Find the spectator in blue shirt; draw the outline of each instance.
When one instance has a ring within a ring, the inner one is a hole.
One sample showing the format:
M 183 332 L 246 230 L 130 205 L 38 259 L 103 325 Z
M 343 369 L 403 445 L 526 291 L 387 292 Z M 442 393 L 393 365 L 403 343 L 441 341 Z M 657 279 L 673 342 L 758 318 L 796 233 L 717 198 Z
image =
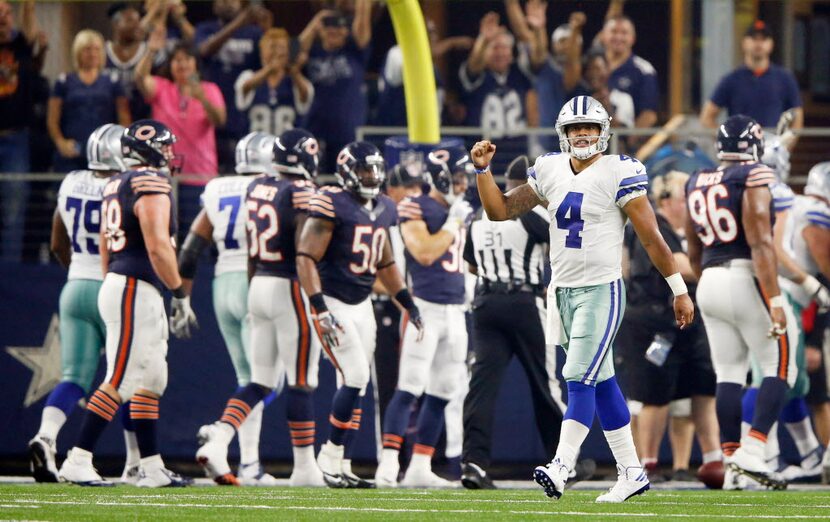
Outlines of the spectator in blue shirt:
M 157 24 L 167 28 L 165 51 L 167 56 L 171 54 L 174 47 L 181 42 L 191 45 L 195 36 L 195 28 L 186 17 L 187 9 L 182 0 L 145 0 L 144 5 L 145 14 L 141 21 L 142 28 L 146 34 L 150 35 Z
M 250 4 L 243 8 L 241 0 L 213 0 L 213 11 L 217 19 L 200 23 L 196 27 L 195 43 L 202 61 L 201 69 L 205 80 L 217 84 L 227 104 L 227 121 L 223 128 L 217 129 L 217 148 L 220 172 L 233 172 L 235 146 L 238 139 L 248 133 L 249 125 L 246 114 L 238 110 L 231 101 L 234 100 L 234 86 L 239 75 L 246 70 L 258 70 L 260 66 L 258 43 L 263 33 L 261 29 L 255 22 L 260 18 L 265 18 L 267 11 L 260 5 Z
M 712 128 L 717 127 L 718 115 L 722 109 L 726 109 L 729 116 L 736 114 L 744 114 L 751 117 L 764 127 L 769 128 L 775 127 L 784 111 L 792 110 L 793 118 L 791 128 L 798 129 L 803 128 L 803 109 L 796 81 L 792 73 L 784 68 L 771 63 L 770 58 L 774 44 L 772 36 L 765 24 L 759 20 L 750 27 L 742 40 L 744 64 L 721 79 L 710 99 L 703 106 L 700 117 L 703 125 Z M 787 146 L 791 151 L 796 140 L 792 140 Z
M 321 141 L 321 172 L 331 172 L 335 169 L 337 156 L 342 147 L 355 139 L 355 129 L 365 123 L 368 111 L 364 82 L 372 33 L 371 20 L 371 0 L 356 0 L 354 17 L 350 25 L 347 17 L 339 11 L 325 10 L 318 12 L 299 36 L 300 52 L 308 54 L 305 71 L 307 76 L 314 86 L 315 96 L 307 118 L 307 128 Z
M 50 136 L 55 144 L 56 150 L 53 166 L 54 172 L 68 172 L 72 170 L 85 169 L 87 165 L 85 154 L 87 139 L 96 128 L 107 123 L 117 123 L 126 127 L 131 121 L 127 99 L 116 75 L 102 74 L 105 61 L 103 36 L 96 31 L 87 29 L 79 32 L 74 39 L 72 49 L 74 72 L 61 74 L 56 81 L 48 104 L 47 123 Z
M 635 28 L 633 23 L 627 16 L 621 15 L 608 18 L 604 26 L 600 38 L 604 47 L 606 59 L 611 71 L 609 83 L 611 88 L 629 94 L 634 102 L 636 127 L 653 127 L 657 122 L 657 113 L 659 105 L 659 89 L 657 76 L 655 68 L 648 61 L 633 53 L 633 48 L 636 38 Z

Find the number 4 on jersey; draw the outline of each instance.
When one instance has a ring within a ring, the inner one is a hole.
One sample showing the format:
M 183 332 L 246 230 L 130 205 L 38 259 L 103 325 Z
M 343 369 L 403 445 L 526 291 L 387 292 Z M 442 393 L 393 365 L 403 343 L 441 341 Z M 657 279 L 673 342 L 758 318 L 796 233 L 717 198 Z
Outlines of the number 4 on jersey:
M 581 217 L 581 209 L 584 194 L 576 192 L 568 192 L 562 202 L 557 209 L 555 216 L 558 228 L 564 230 L 568 231 L 565 242 L 565 248 L 580 249 L 582 244 L 581 232 L 584 226 L 584 222 Z

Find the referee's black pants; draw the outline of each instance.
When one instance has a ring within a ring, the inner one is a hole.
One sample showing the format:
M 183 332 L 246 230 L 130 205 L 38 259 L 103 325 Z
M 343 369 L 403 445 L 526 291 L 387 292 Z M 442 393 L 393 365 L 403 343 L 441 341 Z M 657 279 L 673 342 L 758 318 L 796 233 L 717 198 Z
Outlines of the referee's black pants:
M 473 347 L 475 356 L 469 390 L 464 403 L 463 416 L 464 435 L 462 461 L 475 463 L 484 468 L 489 467 L 490 463 L 494 406 L 506 368 L 514 355 L 518 358 L 527 376 L 531 391 L 537 427 L 548 456 L 552 458 L 558 444 L 563 413 L 553 399 L 547 367 L 545 337 L 535 295 L 529 292 L 487 294 L 476 296 L 473 308 Z

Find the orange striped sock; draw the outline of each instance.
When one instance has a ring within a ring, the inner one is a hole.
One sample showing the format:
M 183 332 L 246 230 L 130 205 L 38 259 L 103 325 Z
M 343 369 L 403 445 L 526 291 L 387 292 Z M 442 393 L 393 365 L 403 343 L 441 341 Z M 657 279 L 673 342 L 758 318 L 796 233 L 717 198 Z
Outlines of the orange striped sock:
M 237 431 L 250 413 L 252 408 L 247 403 L 235 398 L 231 398 L 228 402 L 221 418 L 220 421 L 231 425 Z
M 291 438 L 292 446 L 297 447 L 303 447 L 313 445 L 315 440 L 315 422 L 313 421 L 300 422 L 294 421 L 289 421 L 288 424 Z

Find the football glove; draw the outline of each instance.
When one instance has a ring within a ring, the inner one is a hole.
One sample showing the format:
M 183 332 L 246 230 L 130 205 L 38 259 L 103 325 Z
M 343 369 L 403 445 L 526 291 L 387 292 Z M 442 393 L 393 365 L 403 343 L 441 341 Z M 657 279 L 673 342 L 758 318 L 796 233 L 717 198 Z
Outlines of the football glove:
M 173 297 L 171 301 L 171 314 L 169 322 L 171 332 L 178 338 L 183 339 L 189 339 L 191 336 L 191 328 L 198 328 L 198 324 L 196 316 L 190 304 L 190 296 L 180 298 Z
M 314 318 L 316 322 L 324 344 L 330 347 L 335 347 L 339 346 L 338 332 L 345 332 L 341 325 L 331 313 L 330 311 L 325 311 L 317 314 Z
M 414 304 L 408 311 L 409 317 L 409 322 L 416 328 L 417 334 L 416 341 L 419 342 L 423 339 L 424 335 L 424 322 L 419 310 Z
M 469 217 L 473 212 L 471 205 L 465 199 L 457 199 L 450 207 L 446 221 L 441 230 L 446 230 L 454 234 L 460 227 L 464 225 Z

